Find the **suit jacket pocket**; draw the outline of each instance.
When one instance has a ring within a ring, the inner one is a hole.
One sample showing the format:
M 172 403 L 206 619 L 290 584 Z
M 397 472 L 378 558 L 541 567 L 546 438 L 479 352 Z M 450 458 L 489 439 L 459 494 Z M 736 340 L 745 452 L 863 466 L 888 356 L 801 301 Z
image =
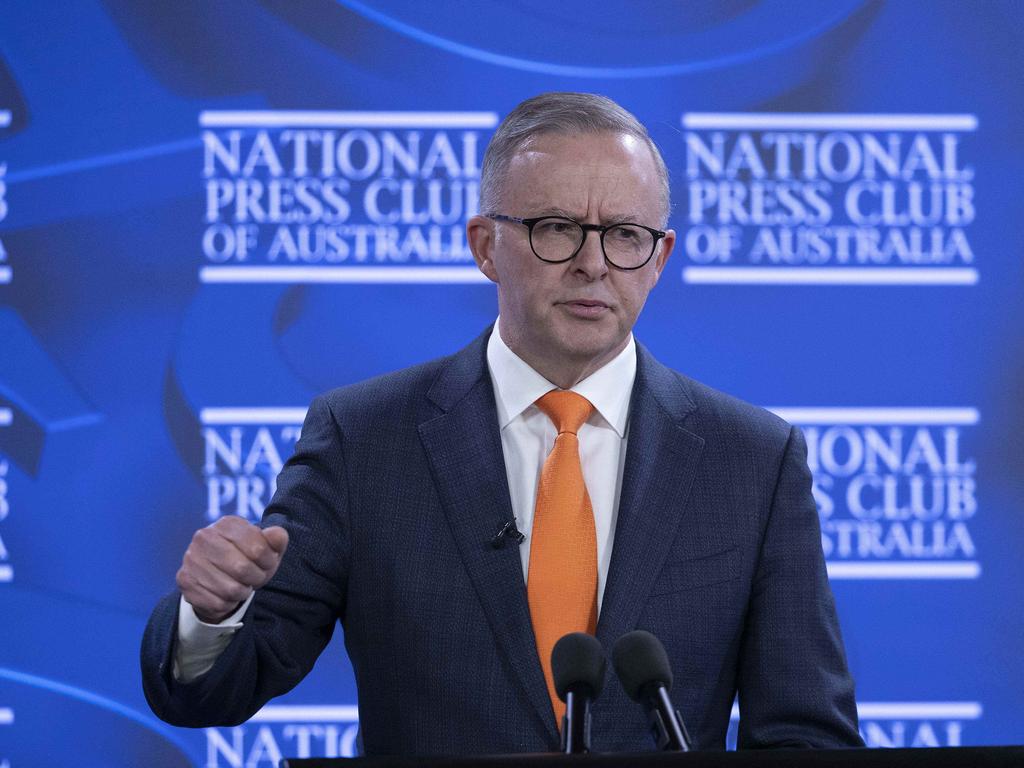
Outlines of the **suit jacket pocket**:
M 651 597 L 707 587 L 737 580 L 741 576 L 740 549 L 739 545 L 735 544 L 727 548 L 706 554 L 700 553 L 684 560 L 671 560 L 667 561 L 652 587 Z

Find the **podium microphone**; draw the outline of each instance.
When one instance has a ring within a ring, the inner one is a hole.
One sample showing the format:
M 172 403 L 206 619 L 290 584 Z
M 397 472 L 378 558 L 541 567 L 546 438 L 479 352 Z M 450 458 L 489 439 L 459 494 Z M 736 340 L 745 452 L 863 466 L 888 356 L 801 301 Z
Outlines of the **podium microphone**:
M 559 698 L 566 703 L 566 713 L 563 719 L 561 733 L 562 742 L 561 749 L 566 754 L 591 752 L 591 705 L 602 690 L 606 668 L 605 654 L 599 641 L 589 634 L 577 632 L 568 634 L 558 640 L 552 651 L 551 664 L 554 685 Z
M 661 642 L 651 633 L 641 630 L 636 630 L 620 637 L 613 646 L 612 655 L 613 666 L 628 696 L 645 707 L 657 749 L 673 751 L 689 751 L 689 739 L 681 715 L 673 706 L 668 694 L 672 684 L 672 673 L 666 652 Z

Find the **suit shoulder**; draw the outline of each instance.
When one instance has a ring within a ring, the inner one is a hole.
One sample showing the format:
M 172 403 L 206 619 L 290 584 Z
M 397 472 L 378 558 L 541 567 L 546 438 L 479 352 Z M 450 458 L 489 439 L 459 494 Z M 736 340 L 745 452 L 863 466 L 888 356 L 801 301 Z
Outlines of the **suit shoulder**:
M 788 442 L 793 427 L 782 418 L 768 410 L 716 389 L 677 372 L 673 371 L 683 388 L 687 391 L 695 406 L 689 420 L 699 425 L 702 432 L 718 433 L 736 441 L 766 443 L 782 447 Z
M 411 409 L 421 407 L 425 396 L 446 366 L 453 360 L 453 354 L 361 381 L 335 388 L 319 395 L 317 399 L 324 402 L 339 423 L 370 421 L 394 420 Z

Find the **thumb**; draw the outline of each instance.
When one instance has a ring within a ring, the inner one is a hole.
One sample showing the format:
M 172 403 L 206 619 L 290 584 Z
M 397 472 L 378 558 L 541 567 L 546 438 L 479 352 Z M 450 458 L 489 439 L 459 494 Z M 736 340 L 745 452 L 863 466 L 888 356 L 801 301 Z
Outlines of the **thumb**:
M 288 532 L 282 527 L 278 526 L 273 526 L 265 528 L 261 531 L 268 545 L 279 555 L 283 555 L 287 547 L 289 540 Z

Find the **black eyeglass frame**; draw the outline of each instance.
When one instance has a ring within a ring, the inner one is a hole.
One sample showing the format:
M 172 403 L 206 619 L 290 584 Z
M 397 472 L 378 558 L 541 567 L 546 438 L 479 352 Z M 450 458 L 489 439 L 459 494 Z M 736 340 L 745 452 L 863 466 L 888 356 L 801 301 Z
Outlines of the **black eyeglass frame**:
M 540 260 L 546 263 L 555 264 L 565 263 L 576 257 L 586 241 L 587 233 L 591 231 L 598 232 L 603 257 L 608 264 L 622 271 L 632 271 L 642 268 L 650 261 L 657 249 L 658 242 L 668 234 L 664 231 L 631 222 L 619 222 L 609 225 L 585 224 L 564 216 L 547 215 L 538 217 L 524 218 L 510 216 L 502 214 L 492 213 L 483 215 L 491 220 L 522 224 L 528 228 L 528 241 L 535 256 Z M 555 260 L 544 258 L 537 253 L 532 241 L 533 229 L 537 223 L 551 219 L 570 222 L 581 228 L 583 236 L 579 245 L 571 255 L 563 259 Z M 624 267 L 617 264 L 608 257 L 604 243 L 605 232 L 616 227 L 627 225 L 647 230 L 653 237 L 651 252 L 641 264 L 633 267 Z

